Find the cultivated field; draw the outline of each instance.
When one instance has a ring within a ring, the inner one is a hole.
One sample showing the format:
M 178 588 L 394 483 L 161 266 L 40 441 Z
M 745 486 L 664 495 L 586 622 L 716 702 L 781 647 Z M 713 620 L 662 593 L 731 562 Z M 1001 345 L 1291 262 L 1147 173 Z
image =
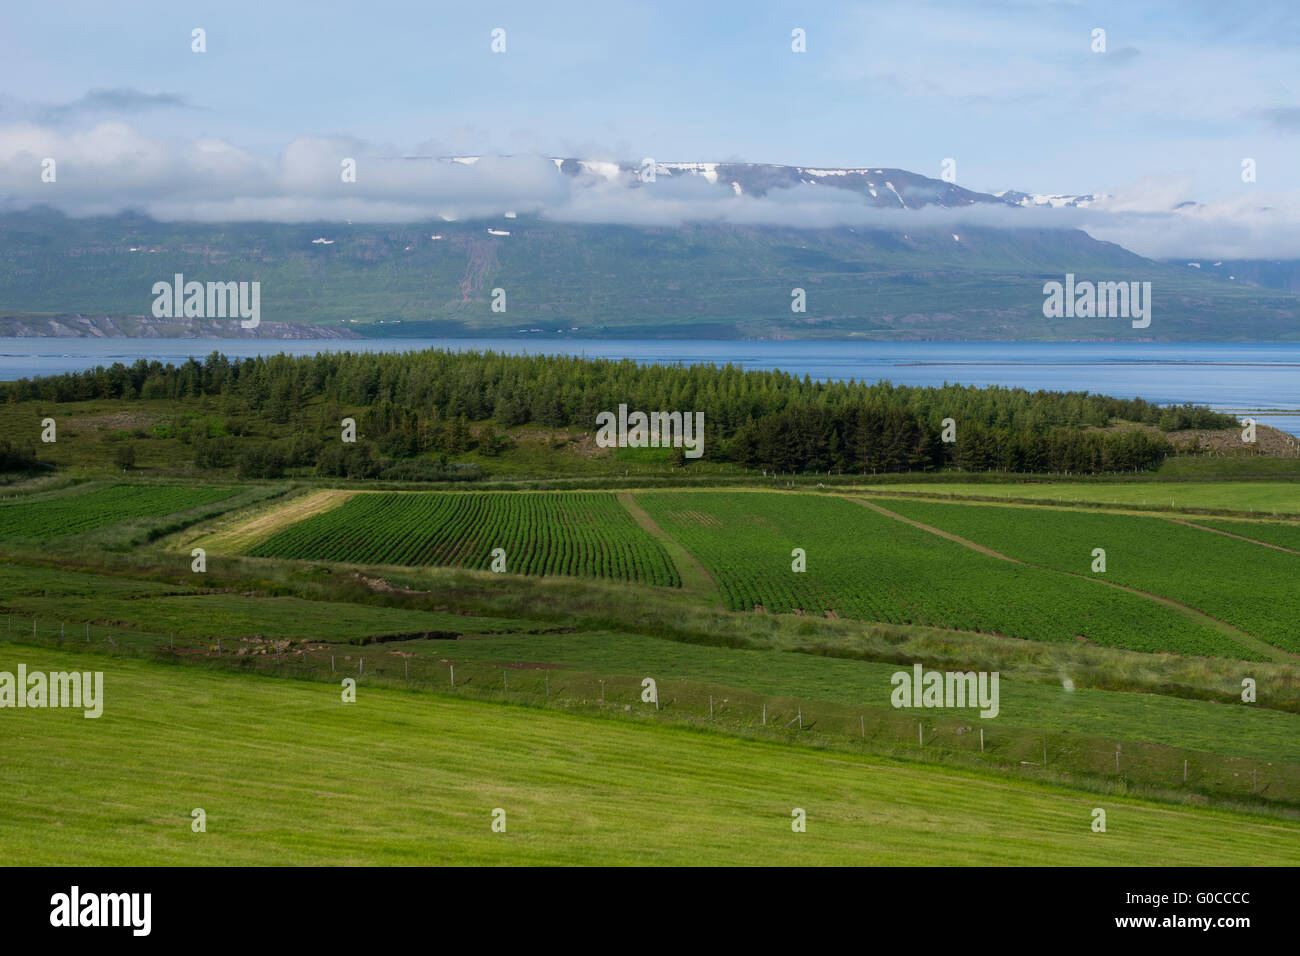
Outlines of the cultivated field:
M 20 858 L 52 862 L 94 827 L 107 827 L 99 861 L 204 863 L 319 862 L 333 844 L 340 862 L 638 862 L 804 862 L 1063 862 L 1288 860 L 1295 827 L 1245 805 L 1287 817 L 1300 802 L 1300 671 L 1284 647 L 1257 636 L 1296 617 L 1279 578 L 1300 556 L 1207 529 L 1262 539 L 1292 531 L 1286 523 L 934 502 L 821 491 L 391 492 L 306 487 L 272 501 L 260 484 L 196 506 L 183 486 L 114 483 L 19 496 L 5 507 L 64 507 L 80 498 L 135 489 L 143 517 L 116 516 L 94 533 L 102 550 L 49 524 L 43 538 L 10 538 L 0 550 L 0 657 L 78 661 L 114 676 L 104 719 L 51 711 L 0 758 L 26 770 L 34 752 L 59 753 L 60 766 L 106 789 L 105 802 L 76 803 L 70 783 L 39 774 L 0 803 L 0 840 L 23 823 L 60 832 L 11 840 Z M 998 718 L 892 708 L 891 676 L 911 664 L 1002 672 Z M 1145 843 L 1097 856 L 1088 823 L 1093 806 L 1141 814 Z M 798 805 L 835 832 L 839 849 L 794 843 L 787 816 Z M 1108 535 L 1108 574 L 1094 576 L 1073 546 L 1099 529 Z M 937 819 L 970 841 L 902 848 Z M 639 686 L 646 674 L 660 681 L 663 709 L 641 706 Z M 650 764 L 675 778 L 658 794 L 635 783 Z M 337 682 L 344 673 L 361 679 L 358 705 L 341 705 Z M 1261 604 L 1232 600 L 1234 586 L 1264 578 Z M 190 833 L 188 810 L 207 809 L 209 834 Z M 191 545 L 211 547 L 205 573 L 190 569 Z M 1242 675 L 1259 680 L 1260 702 L 1240 701 Z M 495 546 L 506 550 L 507 575 L 486 575 Z M 493 806 L 509 812 L 509 834 L 491 833 Z M 293 823 L 298 814 L 320 814 L 320 836 Z M 1213 802 L 1224 814 L 1178 806 L 1184 797 Z M 98 734 L 105 752 L 77 750 L 83 734 Z M 1076 840 L 1063 800 L 1083 807 Z M 1178 842 L 1182 827 L 1205 835 L 1200 846 Z M 64 809 L 38 825 L 40 800 Z M 806 550 L 806 571 L 791 570 L 793 548 Z M 1009 811 L 1017 818 L 1008 838 L 994 835 Z M 1149 570 L 1166 550 L 1183 563 Z M 1003 808 L 973 809 L 975 791 Z M 246 766 L 247 794 L 228 777 Z M 425 829 L 405 818 L 411 807 L 427 818 Z M 112 754 L 128 769 L 113 785 Z M 132 735 L 151 741 L 122 757 Z M 1162 800 L 1143 807 L 1124 792 Z
M 641 528 L 611 493 L 442 494 L 362 494 L 271 536 L 247 553 L 256 556 L 414 566 L 429 565 L 491 570 L 496 548 L 504 551 L 505 572 L 535 575 L 576 575 L 678 587 L 682 583 L 674 565 L 658 541 Z
M 1196 481 L 1072 482 L 1041 479 L 1000 483 L 971 483 L 951 482 L 882 484 L 870 486 L 873 492 L 905 492 L 937 496 L 949 495 L 1017 499 L 1034 499 L 1052 503 L 1069 504 L 1073 502 L 1183 509 L 1191 508 L 1261 513 L 1300 514 L 1300 483 L 1293 481 L 1232 481 L 1200 482 Z
M 1199 609 L 1287 652 L 1300 652 L 1300 556 L 1157 517 L 1106 514 L 1067 510 L 890 500 L 886 504 L 901 514 L 954 533 L 1015 558 L 1073 574 L 1087 575 L 1154 593 Z M 1094 548 L 1105 550 L 1106 572 L 1092 572 Z
M 0 504 L 0 537 L 11 538 L 54 539 L 83 533 L 134 518 L 160 517 L 229 498 L 243 490 L 236 488 L 123 484 L 78 488 L 55 494 L 36 495 Z
M 1268 543 L 1300 553 L 1300 523 L 1283 524 L 1254 521 L 1228 521 L 1198 518 L 1192 519 L 1195 524 L 1256 541 Z
M 885 516 L 853 500 L 833 496 L 760 493 L 667 492 L 637 494 L 637 500 L 661 527 L 693 553 L 716 579 L 731 610 L 760 609 L 775 613 L 806 613 L 991 633 L 1044 641 L 1077 641 L 1141 650 L 1259 659 L 1258 652 L 1232 640 L 1208 624 L 1151 600 L 1079 578 L 1002 560 Z M 805 572 L 792 571 L 792 550 L 804 548 L 808 562 Z

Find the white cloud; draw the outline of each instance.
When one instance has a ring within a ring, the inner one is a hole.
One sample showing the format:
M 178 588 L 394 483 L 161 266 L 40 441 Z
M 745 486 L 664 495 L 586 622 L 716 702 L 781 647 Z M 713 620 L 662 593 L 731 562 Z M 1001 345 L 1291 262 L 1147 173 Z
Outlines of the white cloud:
M 1265 194 L 1245 185 L 1234 198 L 1174 208 L 1196 198 L 1188 181 L 1153 176 L 1116 190 L 1086 209 L 1017 208 L 984 203 L 953 210 L 930 206 L 917 210 L 875 208 L 849 190 L 803 185 L 757 197 L 737 194 L 725 183 L 713 185 L 698 176 L 659 176 L 654 184 L 634 185 L 631 172 L 614 175 L 609 167 L 572 179 L 545 156 L 483 157 L 474 164 L 399 158 L 355 137 L 299 137 L 273 158 L 257 155 L 218 138 L 175 144 L 147 137 L 123 122 L 107 122 L 76 132 L 28 123 L 0 127 L 0 208 L 21 208 L 45 202 L 72 215 L 112 214 L 130 208 L 163 220 L 304 222 L 311 221 L 400 222 L 498 217 L 508 210 L 558 221 L 672 226 L 691 221 L 806 227 L 862 226 L 895 229 L 961 226 L 1079 228 L 1145 256 L 1208 256 L 1216 259 L 1300 257 L 1300 192 Z M 41 181 L 41 160 L 56 158 L 59 178 L 53 184 Z M 339 174 L 345 157 L 357 160 L 357 182 L 344 184 Z

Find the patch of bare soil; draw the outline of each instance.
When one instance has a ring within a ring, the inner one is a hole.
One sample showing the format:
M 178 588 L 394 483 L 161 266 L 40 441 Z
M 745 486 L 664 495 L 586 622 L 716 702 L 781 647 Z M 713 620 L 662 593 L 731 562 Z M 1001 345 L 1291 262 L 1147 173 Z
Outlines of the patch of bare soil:
M 157 422 L 159 416 L 141 412 L 117 412 L 95 415 L 73 416 L 69 424 L 79 430 L 106 430 L 111 431 L 144 428 Z
M 423 595 L 433 593 L 427 590 L 419 591 L 395 586 L 382 578 L 373 578 L 354 571 L 352 577 L 360 580 L 372 590 L 381 593 L 409 595 Z

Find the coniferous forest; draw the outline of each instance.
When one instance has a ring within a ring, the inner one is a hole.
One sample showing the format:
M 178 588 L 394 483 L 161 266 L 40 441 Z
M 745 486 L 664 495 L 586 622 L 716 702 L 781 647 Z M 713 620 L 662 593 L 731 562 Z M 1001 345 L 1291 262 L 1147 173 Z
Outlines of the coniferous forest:
M 1084 474 L 1152 469 L 1174 450 L 1167 438 L 1149 429 L 1111 427 L 1118 421 L 1153 426 L 1161 431 L 1233 427 L 1237 419 L 1197 406 L 1161 407 L 1137 398 L 1003 388 L 897 386 L 886 382 L 816 382 L 777 371 L 747 371 L 735 366 L 642 366 L 632 361 L 431 350 L 399 354 L 349 353 L 231 359 L 217 352 L 176 366 L 145 361 L 0 385 L 0 401 L 68 402 L 98 399 L 187 401 L 218 398 L 228 418 L 222 435 L 191 435 L 198 468 L 236 467 L 246 477 L 275 477 L 286 467 L 312 466 L 319 475 L 431 480 L 474 476 L 448 467 L 445 458 L 474 449 L 491 456 L 508 442 L 502 430 L 530 424 L 559 429 L 593 429 L 597 413 L 623 406 L 644 411 L 703 412 L 708 459 L 785 472 L 885 473 L 943 468 Z M 245 439 L 247 421 L 259 419 L 300 425 L 290 438 L 273 441 Z M 357 443 L 347 445 L 331 440 L 346 409 L 360 408 Z M 29 455 L 17 447 L 6 452 L 6 462 L 26 463 Z

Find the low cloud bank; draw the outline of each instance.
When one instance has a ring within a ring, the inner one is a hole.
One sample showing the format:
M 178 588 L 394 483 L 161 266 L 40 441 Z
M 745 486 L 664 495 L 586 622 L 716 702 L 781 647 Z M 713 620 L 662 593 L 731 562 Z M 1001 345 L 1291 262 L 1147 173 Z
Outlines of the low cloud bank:
M 300 137 L 274 157 L 261 156 L 214 138 L 175 145 L 146 137 L 128 124 L 114 121 L 75 131 L 29 122 L 0 126 L 0 210 L 16 210 L 45 203 L 73 216 L 109 215 L 132 209 L 164 221 L 401 222 L 502 217 L 506 211 L 564 222 L 667 226 L 698 222 L 818 228 L 843 226 L 900 230 L 968 226 L 1079 229 L 1149 257 L 1300 258 L 1300 194 L 1263 195 L 1244 188 L 1242 198 L 1205 205 L 1189 202 L 1185 183 L 1146 179 L 1083 208 L 1023 208 L 984 203 L 958 208 L 891 209 L 867 206 L 857 194 L 834 187 L 805 185 L 771 191 L 763 197 L 737 195 L 725 184 L 710 184 L 701 177 L 659 175 L 654 183 L 636 184 L 631 173 L 613 174 L 610 166 L 573 177 L 561 173 L 551 159 L 541 156 L 483 157 L 473 161 L 440 161 L 435 157 L 409 157 L 348 137 Z M 355 181 L 344 181 L 345 160 L 355 161 Z

